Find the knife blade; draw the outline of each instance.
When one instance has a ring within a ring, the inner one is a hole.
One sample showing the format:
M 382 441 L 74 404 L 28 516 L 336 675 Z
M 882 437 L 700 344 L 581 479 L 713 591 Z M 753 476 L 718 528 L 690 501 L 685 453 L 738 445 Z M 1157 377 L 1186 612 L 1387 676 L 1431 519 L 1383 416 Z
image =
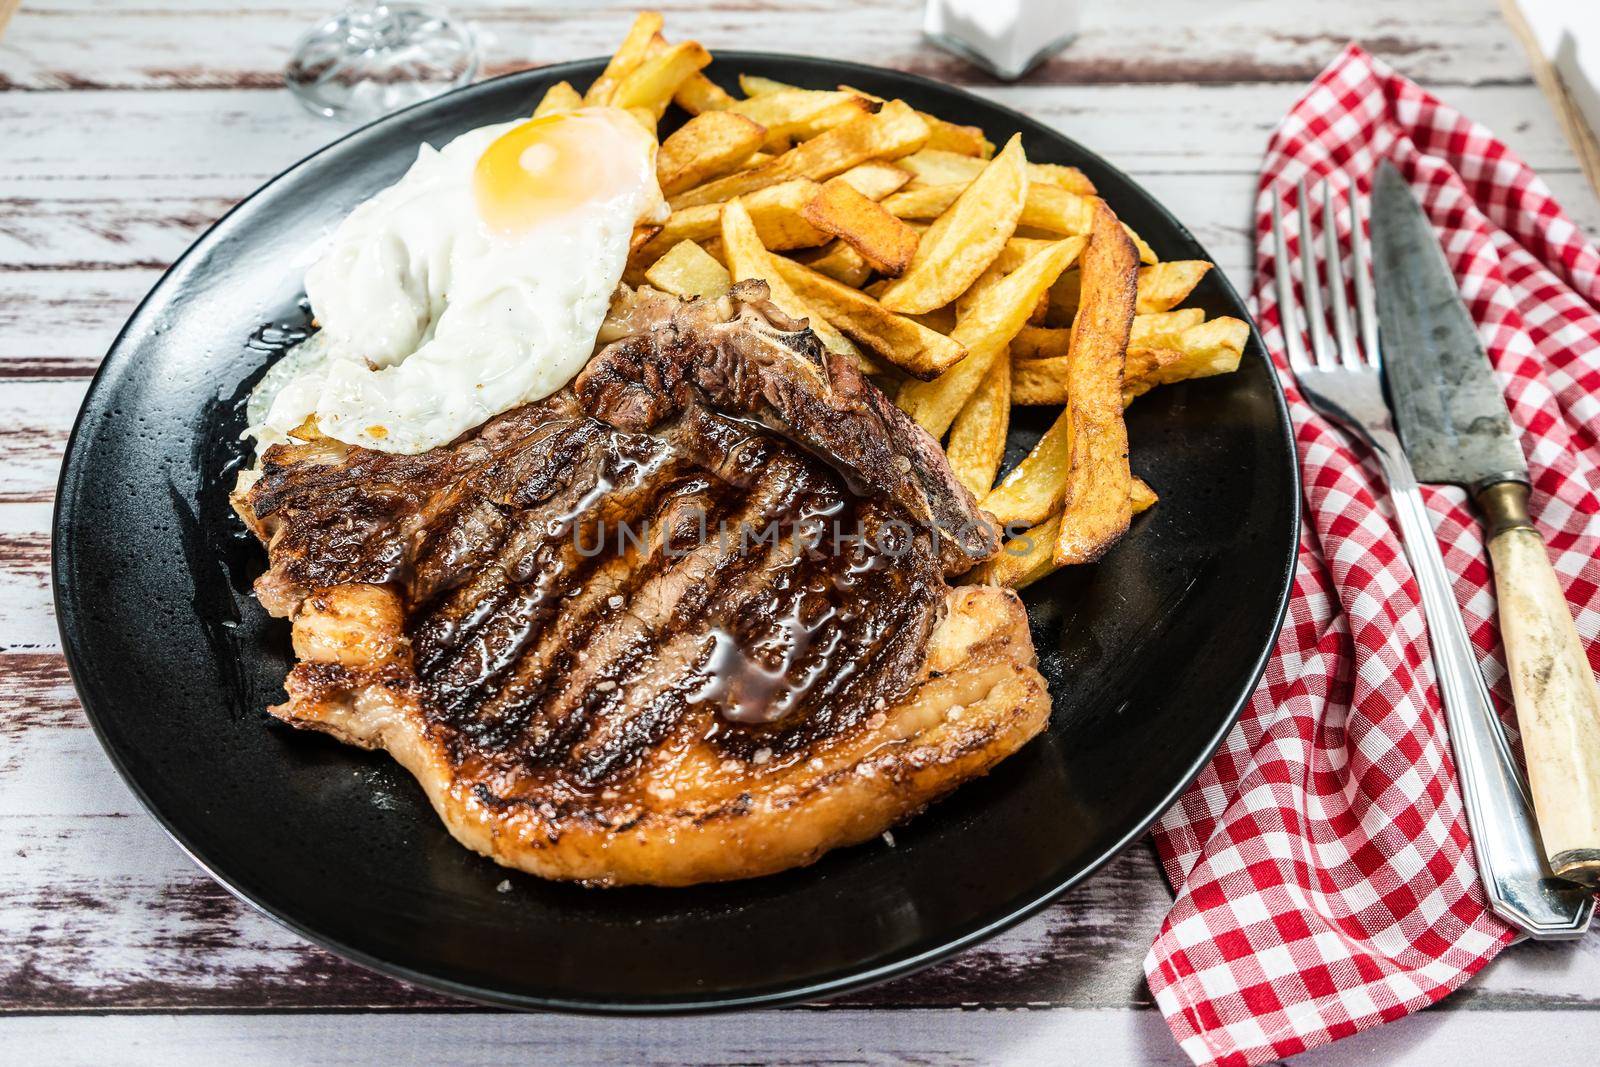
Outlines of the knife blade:
M 1390 163 L 1381 164 L 1373 184 L 1371 222 L 1376 293 L 1382 334 L 1383 360 L 1392 409 L 1406 453 L 1419 481 L 1462 484 L 1475 493 L 1500 481 L 1528 481 L 1526 460 L 1510 421 L 1507 407 L 1472 318 L 1463 302 L 1432 225 L 1404 179 Z

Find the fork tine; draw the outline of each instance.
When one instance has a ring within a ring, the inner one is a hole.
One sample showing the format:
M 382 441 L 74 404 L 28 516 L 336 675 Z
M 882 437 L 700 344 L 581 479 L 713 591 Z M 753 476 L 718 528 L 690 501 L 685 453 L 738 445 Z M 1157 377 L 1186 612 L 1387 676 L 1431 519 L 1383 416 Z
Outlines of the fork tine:
M 1337 366 L 1337 356 L 1333 349 L 1333 343 L 1328 331 L 1322 301 L 1316 251 L 1309 207 L 1309 197 L 1303 177 L 1298 184 L 1298 219 L 1300 230 L 1302 289 L 1307 326 L 1313 355 L 1317 366 L 1323 369 L 1332 369 Z
M 1272 225 L 1274 245 L 1275 283 L 1281 330 L 1291 368 L 1298 373 L 1310 368 L 1302 338 L 1291 270 L 1289 262 L 1280 200 L 1274 195 L 1272 206 Z
M 1340 358 L 1347 369 L 1359 369 L 1361 356 L 1355 341 L 1355 328 L 1346 291 L 1342 249 L 1338 236 L 1334 193 L 1329 181 L 1322 184 L 1323 231 L 1328 288 Z
M 1381 367 L 1381 358 L 1378 340 L 1378 321 L 1371 279 L 1371 261 L 1363 225 L 1361 203 L 1354 176 L 1347 174 L 1350 197 L 1352 233 L 1352 271 L 1364 353 L 1368 366 Z

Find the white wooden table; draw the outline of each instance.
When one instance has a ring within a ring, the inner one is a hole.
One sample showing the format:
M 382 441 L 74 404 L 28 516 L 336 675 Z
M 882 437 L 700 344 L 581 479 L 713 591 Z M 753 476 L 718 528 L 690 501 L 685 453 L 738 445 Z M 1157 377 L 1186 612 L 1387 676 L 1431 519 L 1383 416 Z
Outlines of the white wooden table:
M 1184 1062 L 1151 1005 L 1139 964 L 1170 899 L 1147 846 L 1137 847 L 1033 921 L 930 971 L 820 1006 L 711 1018 L 609 1021 L 482 1011 L 369 973 L 306 944 L 238 903 L 187 860 L 135 803 L 97 747 L 66 676 L 48 590 L 50 513 L 59 457 L 87 382 L 118 327 L 164 267 L 225 208 L 339 131 L 301 112 L 281 88 L 278 74 L 292 40 L 331 0 L 273 0 L 256 6 L 192 0 L 26 0 L 0 42 L 0 798 L 0 1062 L 242 1062 L 483 1063 L 530 1059 L 576 1062 Z M 1249 282 L 1248 219 L 1256 167 L 1269 130 L 1304 84 L 1351 36 L 1495 130 L 1539 170 L 1583 226 L 1600 232 L 1600 210 L 1493 1 L 1089 0 L 1083 38 L 1021 86 L 1000 87 L 919 41 L 917 0 L 781 0 L 716 4 L 667 0 L 668 32 L 719 47 L 782 50 L 867 61 L 965 84 L 1062 129 L 1130 171 L 1192 228 L 1242 290 Z M 1304 1058 L 1315 1064 L 1549 1060 L 1600 1041 L 1600 935 L 1570 946 L 1517 946 L 1443 1006 Z M 631 3 L 470 2 L 456 4 L 483 32 L 489 74 L 609 52 L 631 18 Z

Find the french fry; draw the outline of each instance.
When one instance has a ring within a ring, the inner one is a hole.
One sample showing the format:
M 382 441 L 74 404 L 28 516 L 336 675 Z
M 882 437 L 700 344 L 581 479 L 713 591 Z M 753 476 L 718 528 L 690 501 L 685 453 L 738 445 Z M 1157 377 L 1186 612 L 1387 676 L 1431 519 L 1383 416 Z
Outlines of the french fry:
M 969 287 L 999 254 L 1016 227 L 1028 186 L 1025 156 L 1019 136 L 1015 136 L 922 236 L 914 257 L 896 282 L 886 289 L 880 300 L 890 310 L 922 314 L 949 303 Z
M 903 159 L 900 164 L 912 174 L 911 189 L 943 184 L 969 182 L 983 169 L 983 162 L 972 155 L 940 150 L 930 146 Z M 1094 195 L 1096 191 L 1092 182 L 1077 168 L 1055 164 L 1045 164 L 1029 162 L 1028 167 L 1029 184 L 1054 185 L 1080 195 Z
M 784 250 L 819 246 L 828 242 L 831 235 L 814 227 L 801 216 L 801 209 L 819 193 L 820 185 L 805 179 L 798 179 L 759 189 L 742 198 L 768 250 Z M 721 233 L 721 204 L 707 204 L 673 211 L 654 240 L 641 251 L 640 258 L 650 260 L 663 254 L 680 240 L 704 241 Z
M 1095 231 L 1083 267 L 1083 293 L 1069 356 L 1068 403 L 1058 421 L 1066 425 L 1070 438 L 1070 463 L 1062 500 L 1062 520 L 1053 558 L 1058 565 L 1085 563 L 1098 558 L 1127 531 L 1131 517 L 1131 473 L 1129 468 L 1127 431 L 1123 416 L 1122 377 L 1136 294 L 1137 250 L 1110 209 L 1097 202 Z
M 1248 324 L 1232 317 L 1219 317 L 1182 330 L 1174 343 L 1167 347 L 1138 347 L 1129 349 L 1129 364 L 1137 369 L 1135 376 L 1124 384 L 1124 394 L 1130 400 L 1158 385 L 1231 372 L 1237 369 L 1250 332 Z
M 1069 329 L 1032 326 L 1025 326 L 1013 341 L 1011 347 L 1013 361 L 1024 362 L 1054 357 L 1064 357 L 1069 351 L 1070 333 Z
M 859 116 L 876 112 L 879 105 L 862 97 L 843 92 L 796 89 L 787 89 L 768 93 L 735 102 L 728 110 L 747 117 L 765 127 L 768 133 L 764 147 L 769 150 L 782 149 L 791 142 L 809 139 Z
M 715 297 L 726 293 L 732 283 L 729 271 L 699 245 L 691 241 L 680 241 L 645 272 L 645 279 L 657 289 L 682 297 Z
M 834 235 L 856 250 L 876 271 L 896 277 L 907 269 L 918 249 L 919 235 L 839 176 L 822 184 L 818 193 L 801 211 L 802 218 L 820 230 Z
M 1067 406 L 1029 454 L 982 503 L 1002 524 L 1039 522 L 1060 508 L 1064 515 L 1056 545 L 1058 563 L 1085 562 L 1098 556 L 1125 530 L 1130 512 L 1126 429 L 1122 419 L 1121 386 L 1135 297 L 1137 252 L 1108 207 L 1097 205 L 1095 231 L 1083 258 L 1083 302 L 1072 334 L 1065 370 Z
M 1183 332 L 1204 322 L 1204 312 L 1196 307 L 1163 312 L 1141 313 L 1134 315 L 1130 336 L 1130 349 L 1137 347 L 1177 347 Z
M 1036 301 L 1079 252 L 1073 243 L 1062 241 L 1047 247 L 987 292 L 955 326 L 949 338 L 967 350 L 968 356 L 934 381 L 907 382 L 896 397 L 896 403 L 935 438 L 941 438 L 997 358 L 1001 357 L 1023 326 Z
M 647 132 L 654 138 L 657 136 L 658 117 L 650 107 L 633 106 L 626 109 L 627 113 Z
M 871 275 L 872 269 L 859 252 L 841 240 L 834 240 L 820 250 L 813 252 L 802 252 L 793 257 L 799 262 L 813 270 L 853 288 L 860 288 Z
M 1021 262 L 1008 249 L 1014 242 L 1025 241 L 1037 251 L 1049 246 L 1054 242 L 1013 238 L 995 261 L 955 302 L 957 316 L 961 317 L 991 287 L 1016 268 Z M 1036 325 L 1024 327 L 1024 331 L 1037 328 L 1048 308 L 1049 291 L 1041 295 L 1029 317 L 1029 322 Z M 1066 269 L 1071 270 L 1087 241 L 1086 237 L 1075 236 L 1063 239 L 1074 251 Z
M 1034 238 L 1013 236 L 1006 244 L 994 264 L 1003 273 L 1010 273 L 1035 254 L 1054 243 L 1061 238 Z M 1078 242 L 1080 248 L 1087 243 L 1088 237 L 1080 235 L 1068 239 Z
M 660 143 L 657 155 L 657 177 L 663 193 L 669 196 L 733 170 L 759 148 L 767 133 L 765 127 L 745 116 L 729 111 L 708 111 L 694 117 Z
M 1067 401 L 1067 371 L 1068 359 L 1065 355 L 1042 358 L 1019 358 L 1014 344 L 1012 359 L 1012 402 L 1019 406 L 1064 405 Z
M 938 150 L 952 151 L 985 160 L 993 157 L 995 145 L 986 138 L 980 127 L 952 123 L 932 116 L 924 116 L 929 119 L 930 133 L 928 147 Z
M 623 78 L 646 59 L 663 24 L 661 13 L 654 11 L 644 11 L 637 15 L 622 43 L 583 97 L 583 103 L 590 106 L 611 104 L 614 91 Z
M 1067 402 L 1067 351 L 1072 331 L 1046 326 L 1022 326 L 1022 330 L 1011 344 L 1011 402 L 1020 405 L 1048 405 Z M 1128 364 L 1123 372 L 1123 395 L 1130 400 L 1159 382 L 1153 380 L 1141 387 L 1141 382 L 1158 372 L 1156 368 L 1178 362 L 1183 332 L 1201 323 L 1206 314 L 1196 306 L 1180 310 L 1135 316 L 1128 344 Z M 1194 342 L 1204 342 L 1201 335 Z
M 981 160 L 988 160 L 994 153 L 994 145 L 986 139 L 982 130 L 977 127 L 951 123 L 924 112 L 917 112 L 931 127 L 928 147 L 977 157 Z M 840 90 L 856 94 L 881 103 L 884 99 L 846 85 L 839 85 Z
M 763 245 L 751 216 L 742 201 L 734 199 L 721 206 L 721 237 L 730 275 L 734 282 L 758 278 L 767 282 L 773 302 L 789 316 L 808 319 L 810 328 L 830 351 L 854 358 L 861 356 L 860 350 L 820 315 L 788 285 L 777 265 L 785 261 L 770 253 Z
M 1021 589 L 1047 576 L 1057 569 L 1053 561 L 1054 545 L 1059 534 L 1060 516 L 1057 514 L 1006 541 L 998 555 L 970 571 L 962 580 L 967 583 Z
M 1023 228 L 1062 235 L 1089 233 L 1093 221 L 1092 198 L 1080 196 L 1057 186 L 1029 184 L 1017 225 L 1019 230 Z M 884 199 L 884 206 L 899 218 L 910 219 L 936 218 L 950 207 L 966 190 L 968 183 L 957 182 L 906 189 Z
M 1191 336 L 1192 356 L 1184 348 L 1183 334 L 1203 320 L 1203 312 L 1195 308 L 1134 316 L 1124 374 L 1123 396 L 1125 405 L 1157 384 L 1232 370 L 1237 364 L 1238 352 L 1233 353 L 1231 366 L 1225 348 L 1212 348 L 1212 344 L 1225 345 L 1232 339 L 1230 326 L 1212 335 L 1200 331 Z M 1012 400 L 1017 405 L 1061 405 L 1067 403 L 1067 330 L 1026 328 L 1013 343 Z
M 996 557 L 970 572 L 962 580 L 967 583 L 1003 586 L 1019 590 L 1049 575 L 1059 568 L 1054 559 L 1054 545 L 1059 536 L 1061 515 L 1057 513 L 1039 525 L 1031 528 L 1007 541 Z M 1131 480 L 1130 511 L 1136 516 L 1158 503 L 1157 494 L 1141 479 L 1134 476 Z
M 946 448 L 949 464 L 958 481 L 980 500 L 993 486 L 1003 458 L 1009 424 L 1011 362 L 1008 357 L 996 360 L 953 423 Z
M 689 41 L 674 44 L 649 57 L 621 77 L 612 93 L 609 104 L 626 109 L 638 107 L 648 109 L 659 120 L 681 84 L 711 62 L 710 54 L 697 42 Z
M 860 116 L 802 143 L 758 167 L 728 175 L 678 195 L 669 202 L 674 209 L 725 201 L 795 177 L 822 181 L 870 159 L 893 159 L 918 149 L 927 139 L 928 125 L 907 106 L 897 101 L 885 105 L 877 114 Z
M 536 118 L 555 113 L 575 110 L 583 105 L 583 98 L 567 81 L 560 81 L 548 89 L 534 110 L 532 117 Z
M 953 305 L 948 305 L 932 312 L 911 316 L 907 316 L 936 332 L 949 336 L 955 328 L 957 321 L 957 316 Z
M 1168 311 L 1188 296 L 1213 265 L 1204 261 L 1170 261 L 1144 267 L 1139 270 L 1137 311 L 1141 313 Z
M 866 294 L 783 257 L 774 257 L 779 272 L 802 297 L 819 309 L 828 320 L 873 354 L 919 378 L 932 378 L 951 365 L 966 362 L 967 350 L 960 342 L 926 327 L 910 318 L 890 312 Z
M 681 83 L 673 96 L 673 101 L 690 114 L 697 115 L 712 111 L 725 110 L 736 102 L 733 97 L 702 73 L 697 72 Z
M 910 180 L 910 174 L 892 164 L 879 161 L 868 161 L 852 167 L 836 176 L 836 180 L 844 181 L 868 199 L 879 201 L 896 191 Z
M 1154 265 L 1159 262 L 1158 256 L 1147 242 L 1130 226 L 1123 224 L 1124 230 L 1137 249 L 1139 261 L 1143 264 Z
M 799 87 L 791 84 L 763 77 L 741 73 L 738 77 L 740 88 L 747 98 L 751 98 L 772 93 L 799 89 Z

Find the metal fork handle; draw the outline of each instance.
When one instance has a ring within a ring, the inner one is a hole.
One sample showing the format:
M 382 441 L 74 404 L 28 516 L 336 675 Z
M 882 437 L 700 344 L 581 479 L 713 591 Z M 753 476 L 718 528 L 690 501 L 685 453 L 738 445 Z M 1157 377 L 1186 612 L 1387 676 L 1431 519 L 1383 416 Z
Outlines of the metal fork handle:
M 1492 907 L 1502 917 L 1538 939 L 1578 937 L 1588 928 L 1590 907 L 1577 905 L 1578 888 L 1544 873 L 1544 853 L 1527 788 L 1495 710 L 1469 638 L 1417 480 L 1394 432 L 1368 426 L 1365 432 L 1385 472 L 1404 547 L 1419 586 L 1438 681 L 1479 871 Z

